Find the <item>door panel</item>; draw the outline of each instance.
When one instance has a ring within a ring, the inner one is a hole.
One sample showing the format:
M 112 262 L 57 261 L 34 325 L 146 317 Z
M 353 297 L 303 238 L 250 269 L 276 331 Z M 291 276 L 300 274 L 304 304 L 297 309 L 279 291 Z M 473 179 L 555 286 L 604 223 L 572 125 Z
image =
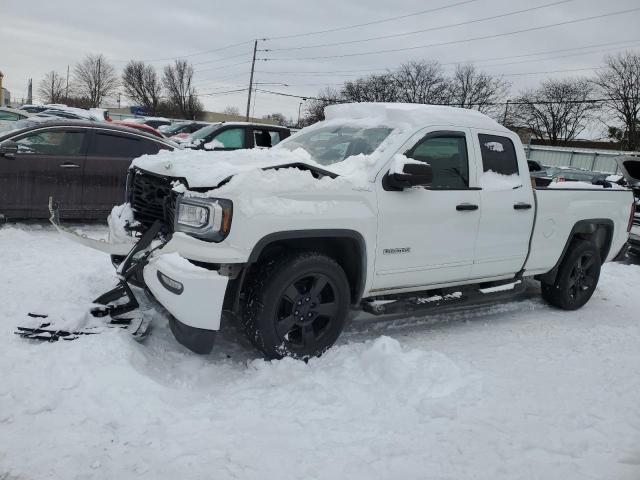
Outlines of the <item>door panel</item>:
M 533 194 L 530 184 L 523 184 L 522 179 L 528 179 L 528 167 L 524 158 L 520 158 L 512 140 L 505 136 L 473 131 L 475 147 L 479 153 L 478 174 L 485 175 L 485 170 L 502 174 L 502 182 L 487 182 L 481 192 L 482 212 L 476 248 L 476 257 L 472 271 L 473 277 L 484 277 L 515 274 L 522 268 L 528 251 L 530 237 L 533 226 L 535 210 Z M 524 171 L 527 175 L 518 175 Z
M 474 258 L 475 243 L 480 219 L 480 194 L 469 178 L 469 166 L 475 167 L 468 129 L 456 129 L 452 131 L 433 131 L 428 133 L 405 153 L 408 157 L 429 163 L 432 167 L 434 177 L 431 188 L 416 187 L 399 191 L 386 191 L 379 180 L 377 184 L 379 215 L 376 267 L 373 290 L 417 287 L 457 281 L 469 278 Z
M 85 170 L 82 200 L 83 207 L 94 216 L 99 217 L 110 211 L 114 206 L 123 203 L 125 199 L 126 180 L 129 167 L 133 159 L 138 157 L 145 153 L 157 153 L 158 149 L 148 152 L 147 143 L 155 143 L 141 137 L 133 135 L 127 135 L 121 132 L 102 130 L 95 130 L 92 134 L 89 146 Z
M 49 218 L 48 205 L 49 197 L 53 197 L 59 205 L 62 217 L 81 217 L 82 207 L 82 186 L 87 134 L 84 129 L 59 129 L 45 129 L 21 135 L 13 139 L 18 145 L 19 150 L 13 159 L 2 158 L 3 176 L 2 183 L 8 186 L 7 193 L 1 193 L 0 209 L 6 209 L 7 215 L 15 217 L 34 218 Z

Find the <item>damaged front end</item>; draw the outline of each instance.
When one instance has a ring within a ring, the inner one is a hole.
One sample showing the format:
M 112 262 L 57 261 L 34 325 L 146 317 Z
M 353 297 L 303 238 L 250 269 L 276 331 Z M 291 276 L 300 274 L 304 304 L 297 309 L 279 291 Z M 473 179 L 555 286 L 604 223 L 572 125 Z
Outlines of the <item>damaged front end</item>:
M 140 307 L 131 286 L 143 288 L 150 299 L 161 305 L 169 314 L 169 325 L 177 341 L 196 353 L 207 353 L 211 351 L 220 323 L 229 277 L 214 266 L 188 260 L 171 248 L 164 249 L 174 236 L 172 232 L 167 234 L 166 222 L 156 218 L 149 226 L 138 222 L 127 208 L 115 207 L 109 218 L 109 241 L 90 238 L 61 225 L 56 204 L 50 199 L 51 224 L 64 236 L 83 245 L 108 253 L 115 261 L 118 284 L 111 290 L 94 300 L 95 307 L 89 313 L 94 317 L 111 317 L 106 326 L 116 325 L 125 326 L 136 321 L 130 315 Z M 86 332 L 62 332 L 55 329 L 55 325 L 48 319 L 36 328 L 20 327 L 18 333 L 24 337 L 43 340 L 63 338 L 72 339 Z

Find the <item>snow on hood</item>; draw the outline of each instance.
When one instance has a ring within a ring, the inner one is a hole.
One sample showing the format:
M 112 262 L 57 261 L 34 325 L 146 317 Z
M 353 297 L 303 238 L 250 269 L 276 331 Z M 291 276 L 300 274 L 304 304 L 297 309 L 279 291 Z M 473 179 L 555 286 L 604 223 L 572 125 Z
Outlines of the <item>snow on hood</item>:
M 307 152 L 301 149 L 295 151 L 251 149 L 249 150 L 221 151 L 187 150 L 161 151 L 155 155 L 144 155 L 133 161 L 132 166 L 154 173 L 167 176 L 183 178 L 187 181 L 189 188 L 198 188 L 215 187 L 228 178 L 240 173 L 263 169 L 267 167 L 297 163 L 315 164 Z
M 304 149 L 298 149 L 291 151 L 284 149 L 249 149 L 247 150 L 221 151 L 187 150 L 161 151 L 155 155 L 144 155 L 133 161 L 131 166 L 157 174 L 173 177 L 184 178 L 192 189 L 209 187 L 214 188 L 228 178 L 254 171 L 259 172 L 259 175 L 249 176 L 242 175 L 239 179 L 234 180 L 233 185 L 238 186 L 240 179 L 251 179 L 251 188 L 258 187 L 260 182 L 260 175 L 265 175 L 264 168 L 300 163 L 335 173 L 341 176 L 341 180 L 347 180 L 356 185 L 366 182 L 367 169 L 376 163 L 377 158 L 372 155 L 358 155 L 329 166 L 316 163 Z M 299 172 L 302 174 L 307 173 L 314 182 L 318 181 L 307 172 Z
M 640 156 L 623 155 L 615 158 L 618 165 L 629 185 L 637 188 L 640 187 Z

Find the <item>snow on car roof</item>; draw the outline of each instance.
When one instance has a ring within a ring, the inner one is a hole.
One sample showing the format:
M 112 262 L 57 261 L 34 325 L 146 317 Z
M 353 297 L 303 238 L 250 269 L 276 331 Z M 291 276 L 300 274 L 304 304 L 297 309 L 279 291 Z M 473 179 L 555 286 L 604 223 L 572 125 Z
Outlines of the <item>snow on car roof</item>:
M 508 132 L 510 131 L 486 115 L 474 110 L 455 107 L 432 105 L 400 103 L 348 103 L 332 105 L 325 108 L 325 118 L 329 120 L 352 119 L 375 119 L 378 123 L 392 126 L 409 124 L 416 127 L 428 125 L 452 125 Z

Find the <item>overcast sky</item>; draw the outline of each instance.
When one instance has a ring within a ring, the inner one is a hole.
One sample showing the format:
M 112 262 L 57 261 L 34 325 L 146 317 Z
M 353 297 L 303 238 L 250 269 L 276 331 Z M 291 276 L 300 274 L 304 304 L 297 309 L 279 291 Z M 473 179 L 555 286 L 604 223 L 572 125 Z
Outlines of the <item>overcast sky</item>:
M 259 88 L 299 95 L 315 95 L 324 86 L 334 86 L 359 75 L 394 67 L 410 59 L 436 59 L 449 71 L 456 62 L 474 61 L 480 68 L 494 74 L 501 74 L 512 83 L 512 93 L 534 86 L 546 77 L 588 75 L 601 65 L 604 54 L 640 48 L 640 10 L 627 13 L 509 35 L 463 42 L 459 41 L 640 8 L 639 0 L 573 0 L 560 3 L 556 0 L 462 0 L 383 0 L 263 1 L 134 1 L 111 0 L 107 2 L 29 0 L 0 0 L 2 20 L 0 28 L 0 69 L 5 74 L 4 83 L 16 99 L 26 96 L 27 78 L 33 78 L 35 94 L 38 83 L 47 71 L 55 70 L 64 75 L 67 69 L 87 53 L 102 53 L 120 70 L 129 59 L 151 60 L 159 69 L 172 58 L 186 58 L 194 64 L 196 86 L 200 94 L 247 88 L 254 38 L 272 38 L 259 43 L 259 48 L 272 50 L 258 53 L 255 82 L 287 85 L 258 85 Z M 258 92 L 254 108 L 256 117 L 273 112 L 281 112 L 296 119 L 300 100 Z M 215 112 L 234 105 L 243 113 L 246 107 L 246 92 L 201 96 L 206 108 Z M 339 45 L 292 49 L 302 47 L 367 39 L 427 29 L 431 31 L 396 37 Z M 549 6 L 513 15 L 457 26 L 451 25 L 545 5 Z M 366 22 L 378 22 L 367 26 L 279 39 L 273 38 L 338 28 Z M 418 13 L 447 6 L 451 7 L 424 13 Z M 405 15 L 402 19 L 378 21 Z M 308 59 L 339 55 L 350 56 Z M 244 42 L 232 48 L 222 48 Z M 432 44 L 456 42 L 438 46 Z M 406 49 L 393 52 L 380 51 Z

